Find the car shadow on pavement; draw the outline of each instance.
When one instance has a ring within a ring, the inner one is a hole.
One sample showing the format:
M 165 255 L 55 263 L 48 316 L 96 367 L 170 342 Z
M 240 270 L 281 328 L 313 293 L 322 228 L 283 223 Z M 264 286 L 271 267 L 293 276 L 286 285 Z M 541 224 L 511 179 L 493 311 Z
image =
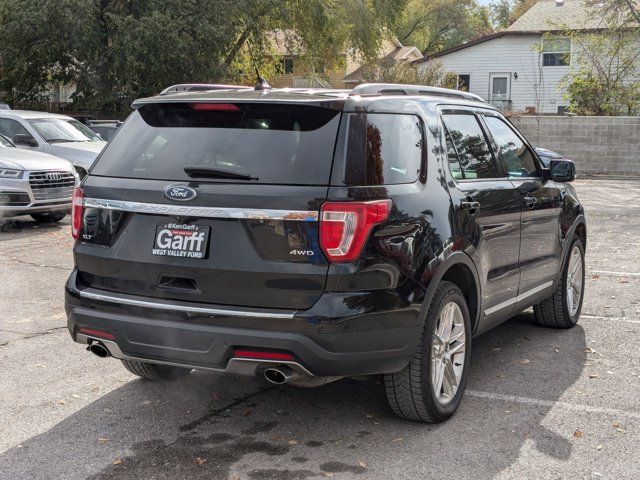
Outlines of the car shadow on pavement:
M 12 217 L 4 218 L 0 216 L 0 234 L 7 233 L 13 233 L 20 234 L 21 237 L 28 237 L 41 234 L 43 232 L 56 232 L 65 231 L 70 235 L 69 216 L 65 217 L 61 222 L 45 223 L 47 224 L 38 223 L 27 216 L 17 217 Z
M 231 378 L 197 372 L 175 383 L 155 383 L 133 380 L 107 394 L 47 430 L 0 455 L 1 478 L 175 479 L 179 478 L 244 479 L 368 478 L 492 478 L 515 463 L 525 442 L 554 459 L 566 460 L 571 452 L 571 441 L 544 428 L 544 419 L 554 403 L 580 377 L 585 361 L 585 334 L 581 326 L 568 330 L 551 330 L 535 325 L 529 312 L 474 340 L 472 365 L 466 395 L 456 416 L 439 425 L 424 425 L 395 418 L 384 402 L 383 390 L 377 382 L 346 379 L 313 390 L 268 386 L 253 379 Z

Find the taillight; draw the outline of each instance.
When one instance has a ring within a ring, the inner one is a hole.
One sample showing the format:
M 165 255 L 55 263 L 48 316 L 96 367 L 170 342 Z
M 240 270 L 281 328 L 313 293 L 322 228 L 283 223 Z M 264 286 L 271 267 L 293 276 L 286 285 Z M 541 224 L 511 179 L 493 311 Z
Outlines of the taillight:
M 73 190 L 72 209 L 72 237 L 77 240 L 79 238 L 82 227 L 83 216 L 84 210 L 84 193 L 82 188 L 78 187 Z
M 367 240 L 372 227 L 381 223 L 388 218 L 392 203 L 389 199 L 366 202 L 327 202 L 322 205 L 320 221 L 320 245 L 328 260 L 335 263 L 342 262 L 351 262 L 358 258 Z

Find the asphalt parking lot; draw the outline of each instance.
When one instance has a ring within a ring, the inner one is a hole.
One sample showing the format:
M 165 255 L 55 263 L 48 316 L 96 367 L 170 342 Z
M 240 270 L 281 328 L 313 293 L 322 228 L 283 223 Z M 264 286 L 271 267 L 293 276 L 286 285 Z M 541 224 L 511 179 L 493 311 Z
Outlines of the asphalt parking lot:
M 117 361 L 98 359 L 70 340 L 63 308 L 63 285 L 73 265 L 68 217 L 59 226 L 39 227 L 27 217 L 0 226 L 0 479 L 240 479 L 244 480 L 329 478 L 343 479 L 511 478 L 640 479 L 640 181 L 582 180 L 575 183 L 588 215 L 587 272 L 586 296 L 580 323 L 569 331 L 555 331 L 536 326 L 529 312 L 474 340 L 472 368 L 466 394 L 458 413 L 448 422 L 435 426 L 410 423 L 398 419 L 386 408 L 381 387 L 375 382 L 344 380 L 313 390 L 269 386 L 252 379 L 222 377 L 197 371 L 184 380 L 168 384 L 144 382 L 129 374 Z

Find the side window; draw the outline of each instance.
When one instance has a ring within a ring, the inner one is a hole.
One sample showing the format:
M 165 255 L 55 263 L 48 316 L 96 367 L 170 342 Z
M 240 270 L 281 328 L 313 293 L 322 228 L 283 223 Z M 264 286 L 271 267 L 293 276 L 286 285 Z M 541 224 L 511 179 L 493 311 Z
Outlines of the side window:
M 453 163 L 449 152 L 449 164 L 454 178 L 470 179 L 483 178 L 498 178 L 498 171 L 485 136 L 477 119 L 474 114 L 446 114 L 443 118 L 449 138 L 449 142 L 457 152 L 458 164 Z
M 449 166 L 452 176 L 456 179 L 463 179 L 463 174 L 458 155 L 454 146 L 451 138 L 447 130 L 445 128 L 445 136 L 447 151 L 447 155 Z
M 27 129 L 23 126 L 16 120 L 4 118 L 0 118 L 0 132 L 11 140 L 12 140 L 16 134 L 25 134 L 31 136 Z
M 496 142 L 501 157 L 505 163 L 510 177 L 526 177 L 539 176 L 533 156 L 529 149 L 508 124 L 499 118 L 491 116 L 486 116 L 485 119 L 491 133 Z
M 355 113 L 349 115 L 344 183 L 351 186 L 365 186 L 413 183 L 418 179 L 422 163 L 423 139 L 421 122 L 417 116 L 408 114 L 367 114 Z

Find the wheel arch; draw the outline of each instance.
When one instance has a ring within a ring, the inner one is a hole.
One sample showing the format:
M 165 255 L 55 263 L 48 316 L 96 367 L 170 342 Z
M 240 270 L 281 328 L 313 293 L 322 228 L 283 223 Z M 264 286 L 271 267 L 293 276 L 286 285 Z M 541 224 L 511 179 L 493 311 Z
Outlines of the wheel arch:
M 476 268 L 469 256 L 462 252 L 454 252 L 443 262 L 438 266 L 429 283 L 422 306 L 421 317 L 423 323 L 436 290 L 441 281 L 448 281 L 455 284 L 462 292 L 466 300 L 470 316 L 472 333 L 476 330 L 480 316 L 480 307 L 481 291 L 479 279 Z

